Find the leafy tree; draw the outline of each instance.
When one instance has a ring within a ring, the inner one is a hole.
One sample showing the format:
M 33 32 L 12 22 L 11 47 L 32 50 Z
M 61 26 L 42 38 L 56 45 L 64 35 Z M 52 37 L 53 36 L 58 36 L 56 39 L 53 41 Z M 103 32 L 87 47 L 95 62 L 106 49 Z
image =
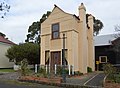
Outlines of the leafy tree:
M 103 28 L 103 24 L 99 19 L 95 19 L 95 16 L 94 19 L 94 35 L 98 35 L 100 30 Z
M 40 54 L 39 56 L 40 52 L 40 48 L 39 43 L 40 45 L 40 36 L 41 24 L 44 20 L 45 21 L 50 14 L 52 12 L 49 11 L 48 10 L 46 14 L 43 14 L 42 18 L 39 20 L 41 21 L 33 22 L 31 26 L 29 26 L 27 38 L 25 41 L 26 42 L 31 42 L 35 44 L 37 46 L 39 46 L 39 47 L 37 47 L 35 48 L 39 51 L 34 54 L 37 54 L 38 54 L 39 58 L 37 56 L 37 60 L 36 59 L 32 60 L 29 61 L 37 62 L 36 61 L 40 60 Z M 32 56 L 34 57 L 35 55 Z M 39 62 L 40 62 L 41 61 L 39 61 Z
M 8 11 L 9 13 L 10 5 L 7 4 L 6 1 L 7 0 L 1 0 L 0 3 L 0 14 L 1 18 L 5 18 L 3 17 L 5 16 Z
M 37 44 L 29 43 L 25 43 L 23 44 L 15 45 L 8 49 L 6 55 L 10 60 L 15 61 L 16 64 L 20 63 L 23 59 L 27 59 L 29 64 L 39 64 L 40 62 L 39 55 L 40 57 L 39 52 L 39 45 Z
M 47 12 L 46 14 L 43 14 L 42 18 L 39 20 L 41 21 L 33 22 L 32 25 L 31 24 L 28 29 L 27 40 L 26 38 L 25 42 L 29 42 L 38 43 L 39 45 L 40 41 L 40 36 L 41 24 L 44 20 L 45 21 L 50 14 L 52 12 L 48 11 Z
M 103 28 L 103 24 L 100 20 L 95 18 L 94 16 L 93 18 L 94 26 L 93 24 L 94 32 L 94 36 L 99 34 L 99 31 Z M 88 16 L 90 16 L 90 14 L 86 14 L 86 22 L 88 22 Z
M 0 32 L 0 36 L 4 37 L 5 39 L 6 35 L 4 33 Z

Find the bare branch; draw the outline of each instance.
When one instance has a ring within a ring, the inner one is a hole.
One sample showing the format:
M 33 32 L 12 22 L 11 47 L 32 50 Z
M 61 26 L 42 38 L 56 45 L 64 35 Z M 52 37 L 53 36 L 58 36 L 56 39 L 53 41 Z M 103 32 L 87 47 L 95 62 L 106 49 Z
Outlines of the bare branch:
M 3 1 L 0 1 L 0 17 L 3 18 L 4 18 L 5 15 L 6 17 L 6 13 L 9 12 L 10 8 L 10 5 L 7 4 L 5 0 L 1 0 Z

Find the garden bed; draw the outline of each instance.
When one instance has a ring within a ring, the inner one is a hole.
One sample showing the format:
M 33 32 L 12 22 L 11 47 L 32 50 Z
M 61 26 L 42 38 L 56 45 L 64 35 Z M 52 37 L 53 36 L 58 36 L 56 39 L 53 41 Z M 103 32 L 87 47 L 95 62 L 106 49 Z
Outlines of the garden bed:
M 104 88 L 120 88 L 120 83 L 116 83 L 109 81 L 111 80 L 106 80 L 104 84 Z
M 33 82 L 44 83 L 49 83 L 47 84 L 51 83 L 55 83 L 60 84 L 62 82 L 62 78 L 58 77 L 54 78 L 47 78 L 41 77 L 27 76 L 23 76 L 18 79 L 21 81 L 26 81 L 31 82 L 29 81 Z

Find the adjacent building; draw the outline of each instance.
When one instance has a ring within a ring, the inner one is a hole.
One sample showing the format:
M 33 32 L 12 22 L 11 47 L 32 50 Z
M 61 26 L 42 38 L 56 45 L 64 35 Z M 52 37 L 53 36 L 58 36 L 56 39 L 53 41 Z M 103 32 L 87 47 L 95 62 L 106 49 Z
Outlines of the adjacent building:
M 14 62 L 10 62 L 9 59 L 10 58 L 7 58 L 5 54 L 6 54 L 8 48 L 10 48 L 13 44 L 14 46 L 14 43 L 10 41 L 9 40 L 4 38 L 5 37 L 0 36 L 0 51 L 1 49 L 0 54 L 0 68 L 12 68 L 14 64 Z
M 115 34 L 110 34 L 106 35 L 97 36 L 94 38 L 95 42 L 95 69 L 98 70 L 102 70 L 103 68 L 102 69 L 103 65 L 103 64 L 110 63 L 114 65 L 120 65 L 120 59 L 117 53 L 117 51 L 116 53 L 113 49 L 113 45 L 114 46 L 112 42 L 118 42 L 119 38 L 116 39 Z
M 55 64 L 58 65 L 62 65 L 63 60 L 62 60 L 63 42 L 63 34 L 65 34 L 65 59 L 66 65 L 70 65 L 74 66 L 74 70 L 77 71 L 79 71 L 83 73 L 87 73 L 87 67 L 91 67 L 94 72 L 95 66 L 94 50 L 93 31 L 93 17 L 91 14 L 88 16 L 88 20 L 86 20 L 86 9 L 83 3 L 82 2 L 78 9 L 79 13 L 79 16 L 73 15 L 75 14 L 70 14 L 65 12 L 57 6 L 55 5 L 51 13 L 47 19 L 41 24 L 41 62 L 40 60 L 41 65 L 47 65 L 49 64 L 52 68 Z

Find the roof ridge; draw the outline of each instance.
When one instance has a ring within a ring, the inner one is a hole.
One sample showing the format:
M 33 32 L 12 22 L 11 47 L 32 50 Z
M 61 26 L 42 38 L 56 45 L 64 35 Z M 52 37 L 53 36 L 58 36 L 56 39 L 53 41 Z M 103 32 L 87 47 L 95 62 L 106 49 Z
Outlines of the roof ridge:
M 2 36 L 0 36 L 0 42 L 10 44 L 14 45 L 15 43 L 7 39 Z

